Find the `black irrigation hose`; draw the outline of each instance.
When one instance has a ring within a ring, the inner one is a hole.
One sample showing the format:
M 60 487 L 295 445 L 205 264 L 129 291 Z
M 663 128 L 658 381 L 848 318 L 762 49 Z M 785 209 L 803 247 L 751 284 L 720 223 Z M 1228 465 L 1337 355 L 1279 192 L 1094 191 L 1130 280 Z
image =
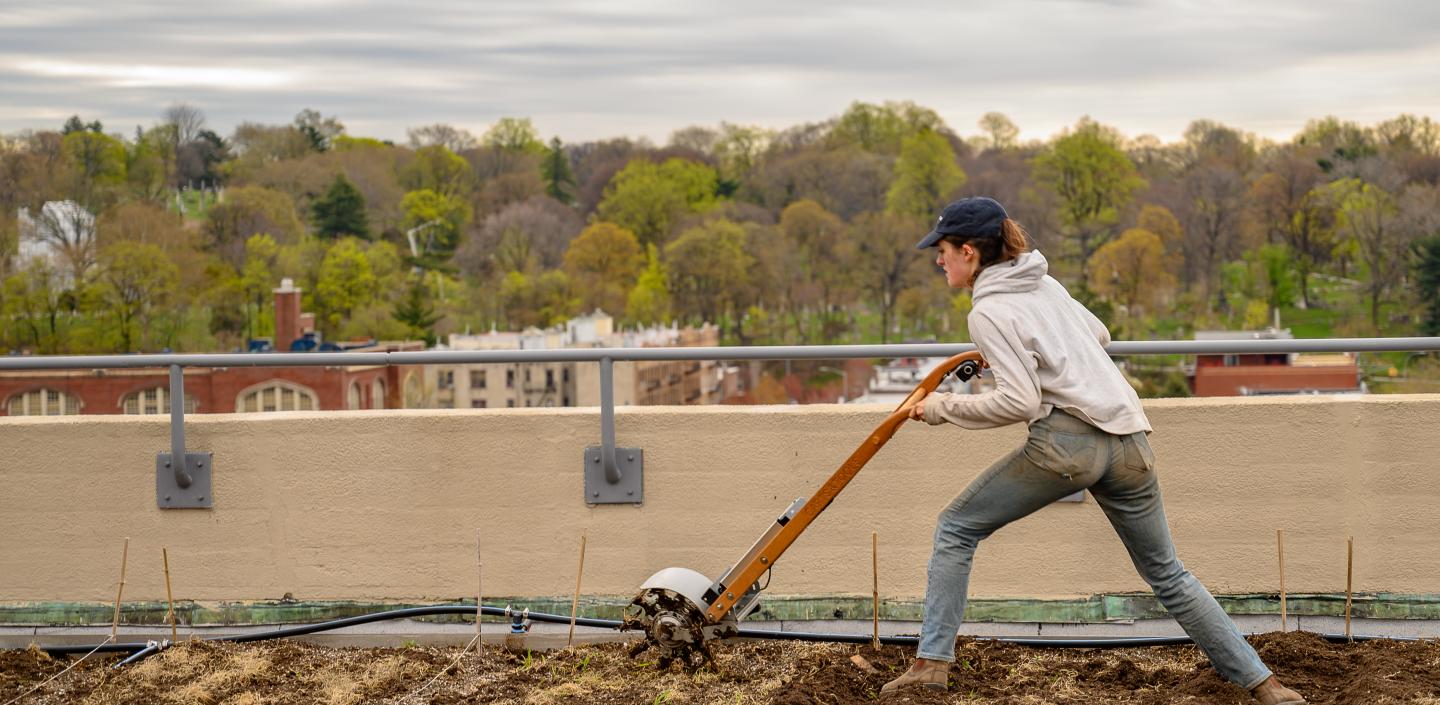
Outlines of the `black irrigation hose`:
M 270 631 L 233 636 L 206 637 L 200 641 L 251 642 L 299 636 L 380 621 L 435 615 L 473 615 L 476 608 L 463 605 L 439 605 L 393 610 Z M 1115 648 L 1184 645 L 1194 643 L 1188 636 L 1166 637 L 1062 638 L 984 637 L 980 639 L 1022 646 L 1049 648 Z M 862 634 L 797 632 L 759 629 L 739 629 L 737 637 L 753 639 L 778 639 L 819 642 L 870 644 L 872 637 Z M 147 642 L 105 644 L 97 648 L 92 645 L 60 645 L 40 648 L 49 653 L 58 655 L 95 651 L 103 653 L 128 653 L 133 655 L 121 664 L 137 661 L 164 648 Z M 1320 634 L 1322 638 L 1332 642 L 1383 640 L 1402 641 L 1416 641 L 1413 637 L 1355 636 L 1351 639 L 1342 634 Z M 579 626 L 616 629 L 622 625 L 620 620 L 577 617 L 574 622 Z M 570 624 L 570 616 L 530 612 L 527 619 L 541 622 Z M 886 645 L 913 646 L 918 643 L 918 636 L 897 636 L 880 636 L 881 643 Z M 482 606 L 482 614 L 492 616 L 509 616 L 517 612 L 498 607 Z

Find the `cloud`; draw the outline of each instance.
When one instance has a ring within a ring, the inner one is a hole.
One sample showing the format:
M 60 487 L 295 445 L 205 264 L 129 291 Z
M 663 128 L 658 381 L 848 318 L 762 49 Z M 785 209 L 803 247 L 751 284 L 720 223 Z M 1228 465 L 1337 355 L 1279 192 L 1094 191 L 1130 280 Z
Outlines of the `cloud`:
M 1440 112 L 1440 98 L 1433 89 L 1440 60 L 1440 4 L 1425 0 L 1378 0 L 1359 13 L 1349 3 L 1291 0 L 1259 4 L 1242 0 L 999 0 L 886 4 L 867 2 L 566 2 L 422 0 L 407 4 L 302 0 L 233 2 L 203 9 L 177 3 L 13 2 L 0 9 L 0 89 L 7 96 L 0 131 L 53 127 L 55 110 L 115 124 L 152 123 L 167 104 L 182 100 L 202 107 L 221 132 L 242 121 L 285 122 L 308 106 L 381 136 L 402 140 L 405 127 L 443 121 L 478 131 L 501 116 L 531 116 L 542 131 L 575 140 L 642 134 L 661 141 L 680 126 L 725 121 L 780 127 L 832 117 L 854 100 L 912 100 L 937 109 L 958 131 L 969 133 L 979 115 L 991 110 L 1007 111 L 1029 137 L 1042 137 L 1088 113 L 1131 133 L 1149 132 L 1173 139 L 1192 118 L 1207 117 L 1286 137 L 1309 119 L 1329 113 L 1366 120 L 1379 111 Z

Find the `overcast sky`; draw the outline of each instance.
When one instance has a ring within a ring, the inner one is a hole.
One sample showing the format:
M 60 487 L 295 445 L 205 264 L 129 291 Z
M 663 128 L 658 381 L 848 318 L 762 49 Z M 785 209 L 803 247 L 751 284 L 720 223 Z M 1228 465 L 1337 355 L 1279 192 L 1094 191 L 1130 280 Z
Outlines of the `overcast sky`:
M 662 144 L 675 128 L 723 121 L 780 128 L 839 115 L 852 101 L 910 100 L 935 109 L 960 135 L 976 134 L 979 115 L 1000 110 L 1020 126 L 1023 138 L 1046 138 L 1087 114 L 1132 136 L 1147 133 L 1172 141 L 1195 118 L 1210 118 L 1275 139 L 1288 139 L 1311 118 L 1332 114 L 1369 124 L 1405 112 L 1440 118 L 1440 0 L 948 0 L 943 2 L 787 0 L 548 2 L 541 0 L 412 0 L 405 2 L 302 0 L 199 2 L 0 0 L 0 132 L 57 127 L 72 113 L 127 134 L 155 122 L 166 105 L 183 101 L 202 108 L 212 128 L 227 136 L 240 121 L 287 123 L 304 107 L 339 117 L 351 134 L 403 140 L 406 128 L 443 121 L 480 134 L 499 116 L 531 117 L 545 138 L 556 134 L 566 141 L 642 135 Z

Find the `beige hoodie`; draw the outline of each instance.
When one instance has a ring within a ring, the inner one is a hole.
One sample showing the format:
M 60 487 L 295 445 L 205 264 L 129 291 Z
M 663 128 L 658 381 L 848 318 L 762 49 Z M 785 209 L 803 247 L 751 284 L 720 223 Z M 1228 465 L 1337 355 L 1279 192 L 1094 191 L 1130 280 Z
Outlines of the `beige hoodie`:
M 948 422 L 970 429 L 992 428 L 1022 421 L 1032 423 L 1058 407 L 1112 434 L 1121 435 L 1152 430 L 1134 390 L 1103 349 L 1111 342 L 1107 328 L 1048 274 L 1048 263 L 1039 251 L 1029 251 L 1010 261 L 987 266 L 977 277 L 973 292 L 974 305 L 967 319 L 971 337 L 993 372 L 996 387 L 982 394 L 930 394 L 924 402 L 924 418 L 930 425 Z

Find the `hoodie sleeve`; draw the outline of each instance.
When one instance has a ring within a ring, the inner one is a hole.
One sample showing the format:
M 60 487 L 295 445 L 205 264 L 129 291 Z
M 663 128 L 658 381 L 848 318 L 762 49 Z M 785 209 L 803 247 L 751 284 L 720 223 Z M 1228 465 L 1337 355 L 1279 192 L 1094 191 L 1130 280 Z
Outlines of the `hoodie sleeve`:
M 969 322 L 971 336 L 993 373 L 996 388 L 980 394 L 930 394 L 924 401 L 924 418 L 931 425 L 949 422 L 967 429 L 993 428 L 1017 422 L 1027 422 L 1036 415 L 1041 403 L 1037 356 L 1025 348 L 1020 338 L 1012 328 L 998 326 L 986 316 L 977 312 L 971 315 Z
M 1111 337 L 1108 328 L 1091 311 L 1078 301 L 1072 298 L 1071 301 L 1078 310 L 1082 319 L 1095 335 L 1101 347 L 1106 349 L 1111 341 Z

